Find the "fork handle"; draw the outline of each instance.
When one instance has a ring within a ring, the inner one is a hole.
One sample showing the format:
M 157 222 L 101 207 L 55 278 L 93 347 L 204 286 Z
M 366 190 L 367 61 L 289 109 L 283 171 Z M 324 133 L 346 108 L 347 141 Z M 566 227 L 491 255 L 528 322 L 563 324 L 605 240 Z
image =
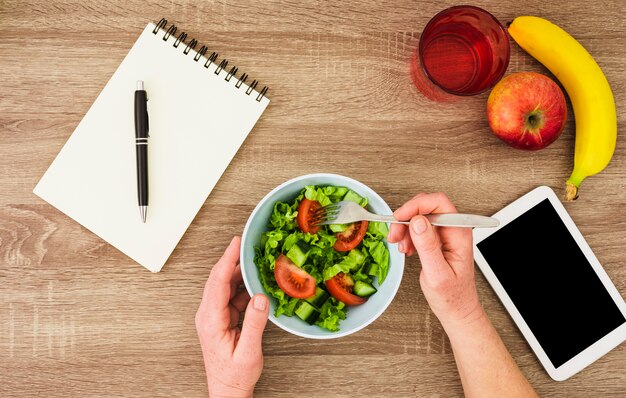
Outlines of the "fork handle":
M 458 227 L 480 228 L 483 227 L 496 227 L 499 225 L 499 221 L 492 217 L 477 215 L 457 213 L 443 213 L 439 214 L 429 214 L 425 216 L 433 226 Z M 394 216 L 378 215 L 374 215 L 368 217 L 368 221 L 381 222 L 409 225 L 411 222 L 396 220 Z

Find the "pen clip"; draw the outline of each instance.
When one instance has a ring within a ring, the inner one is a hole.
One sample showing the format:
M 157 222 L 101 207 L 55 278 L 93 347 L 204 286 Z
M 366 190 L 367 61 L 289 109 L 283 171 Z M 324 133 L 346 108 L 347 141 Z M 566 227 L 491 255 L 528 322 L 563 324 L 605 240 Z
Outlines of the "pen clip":
M 149 120 L 149 101 L 146 94 L 146 112 L 145 116 L 146 124 L 146 128 L 147 136 L 150 137 Z

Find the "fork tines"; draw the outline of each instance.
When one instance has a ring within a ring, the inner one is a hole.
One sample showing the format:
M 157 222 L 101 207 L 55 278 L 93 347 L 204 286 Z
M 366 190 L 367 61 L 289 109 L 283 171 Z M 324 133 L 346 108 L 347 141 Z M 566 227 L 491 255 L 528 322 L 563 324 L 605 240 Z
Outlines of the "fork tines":
M 335 220 L 341 209 L 341 207 L 339 204 L 331 204 L 326 206 L 318 208 L 313 215 L 313 217 L 311 220 L 311 224 L 316 226 L 322 223 Z

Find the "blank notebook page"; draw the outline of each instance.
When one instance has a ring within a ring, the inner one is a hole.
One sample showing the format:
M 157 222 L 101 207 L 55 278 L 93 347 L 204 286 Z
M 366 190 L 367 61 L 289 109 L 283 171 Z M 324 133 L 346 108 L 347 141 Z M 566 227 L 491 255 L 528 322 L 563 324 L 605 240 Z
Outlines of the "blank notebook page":
M 217 75 L 215 62 L 205 69 L 206 58 L 192 50 L 184 55 L 185 43 L 173 47 L 177 36 L 171 35 L 165 42 L 163 29 L 154 34 L 155 25 L 150 22 L 35 188 L 33 192 L 151 271 L 156 272 L 160 270 L 243 142 L 269 103 L 268 99 L 243 84 L 237 89 L 238 77 L 225 80 L 228 71 L 223 70 Z M 138 80 L 143 80 L 148 98 L 149 126 L 149 204 L 146 224 L 142 223 L 138 209 L 134 120 L 134 93 Z

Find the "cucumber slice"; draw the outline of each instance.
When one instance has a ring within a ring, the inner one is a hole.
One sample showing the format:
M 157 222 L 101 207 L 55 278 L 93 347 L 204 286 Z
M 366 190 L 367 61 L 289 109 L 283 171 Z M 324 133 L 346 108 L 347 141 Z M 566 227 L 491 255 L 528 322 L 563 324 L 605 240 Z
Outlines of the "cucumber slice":
M 301 301 L 301 303 L 297 309 L 296 308 L 295 314 L 301 319 L 312 325 L 316 322 L 320 315 L 320 312 L 312 305 L 306 301 Z
M 353 289 L 354 294 L 361 297 L 367 297 L 377 292 L 377 289 L 372 286 L 372 285 L 362 281 L 356 281 L 354 286 Z
M 343 199 L 345 201 L 351 201 L 356 203 L 360 205 L 362 205 L 363 204 L 365 199 L 350 189 L 346 194 Z
M 376 276 L 378 272 L 378 268 L 379 268 L 378 264 L 372 261 L 370 263 L 365 266 L 363 272 L 371 276 Z
M 300 248 L 303 253 L 308 254 L 309 251 L 311 250 L 312 246 L 303 240 L 301 240 L 295 243 Z
M 317 286 L 315 295 L 306 299 L 305 300 L 317 308 L 320 309 L 325 302 L 329 297 L 329 294 L 324 290 Z
M 307 259 L 308 254 L 308 250 L 303 251 L 302 245 L 298 244 L 301 242 L 298 242 L 291 247 L 291 249 L 287 252 L 286 256 L 295 264 L 299 267 L 303 266 Z

